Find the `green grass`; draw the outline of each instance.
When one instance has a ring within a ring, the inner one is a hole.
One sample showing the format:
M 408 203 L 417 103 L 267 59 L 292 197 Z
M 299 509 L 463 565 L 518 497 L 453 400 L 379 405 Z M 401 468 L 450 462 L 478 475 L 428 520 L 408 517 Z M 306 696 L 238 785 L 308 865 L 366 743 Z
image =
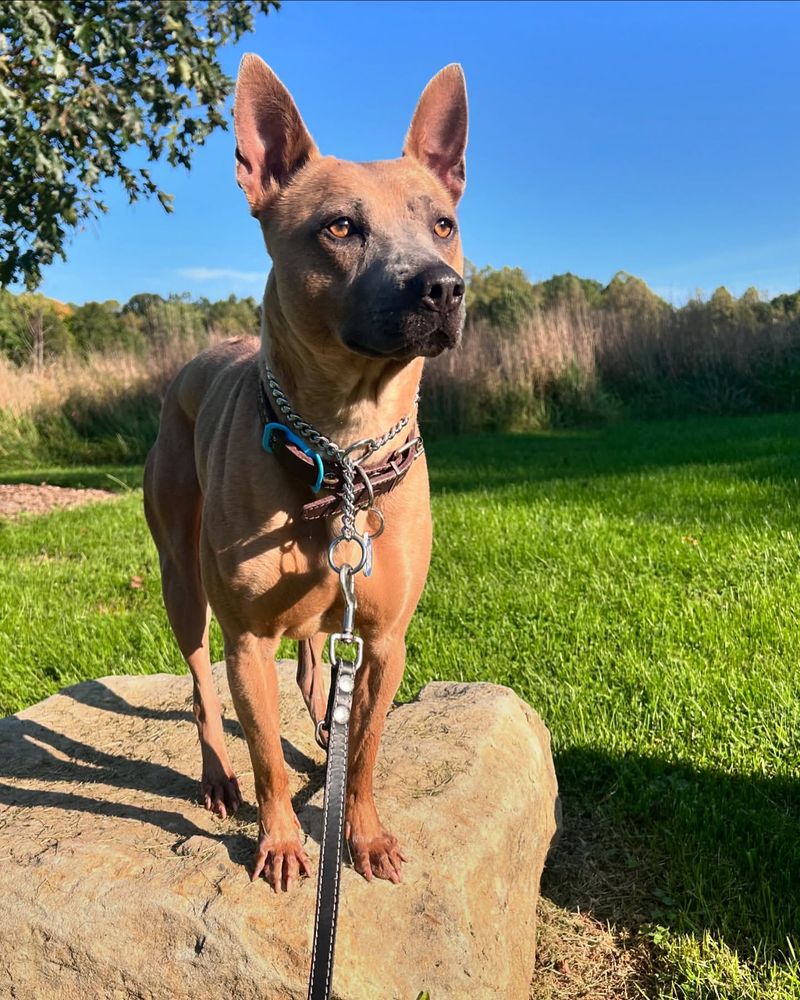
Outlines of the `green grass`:
M 34 470 L 54 464 L 78 464 L 133 463 L 143 460 L 157 434 L 161 403 L 159 387 L 151 384 L 103 393 L 97 398 L 74 390 L 60 406 L 43 407 L 33 414 L 14 415 L 0 407 L 0 474 L 5 475 L 20 470 Z
M 800 415 L 620 425 L 594 432 L 450 439 L 430 444 L 436 541 L 429 583 L 409 635 L 409 665 L 401 694 L 409 698 L 432 677 L 507 683 L 539 710 L 552 731 L 566 827 L 543 888 L 556 902 L 635 929 L 650 942 L 657 972 L 649 995 L 690 999 L 800 998 L 800 726 L 799 535 Z M 182 669 L 162 611 L 156 560 L 136 490 L 117 503 L 0 526 L 0 660 L 0 711 L 13 711 L 73 681 L 100 674 Z M 85 484 L 99 484 L 82 469 Z
M 51 485 L 74 488 L 92 488 L 103 489 L 113 492 L 121 492 L 141 486 L 143 467 L 126 465 L 100 465 L 44 466 L 38 465 L 32 469 L 0 472 L 0 484 L 31 483 L 35 484 L 46 483 Z

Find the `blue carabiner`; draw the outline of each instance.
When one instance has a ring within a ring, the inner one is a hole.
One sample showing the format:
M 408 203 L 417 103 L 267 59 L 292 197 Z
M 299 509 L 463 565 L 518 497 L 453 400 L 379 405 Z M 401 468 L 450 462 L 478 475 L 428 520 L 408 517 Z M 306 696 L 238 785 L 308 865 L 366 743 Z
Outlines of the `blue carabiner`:
M 282 432 L 288 441 L 290 441 L 304 453 L 315 465 L 317 476 L 315 483 L 311 487 L 314 493 L 318 493 L 322 486 L 324 475 L 323 463 L 320 455 L 305 444 L 299 436 L 283 424 L 272 422 L 265 425 L 262 437 L 262 447 L 269 453 L 273 453 L 271 442 L 272 434 L 276 431 Z

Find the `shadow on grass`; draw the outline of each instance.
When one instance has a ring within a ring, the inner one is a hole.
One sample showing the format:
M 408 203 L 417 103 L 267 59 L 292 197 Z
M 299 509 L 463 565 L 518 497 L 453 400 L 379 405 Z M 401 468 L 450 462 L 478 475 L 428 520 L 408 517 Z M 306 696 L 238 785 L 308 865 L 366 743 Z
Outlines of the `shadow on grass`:
M 755 417 L 703 418 L 657 422 L 627 422 L 598 430 L 533 434 L 503 434 L 438 439 L 429 443 L 427 449 L 433 491 L 463 492 L 561 480 L 584 480 L 700 464 L 736 466 L 746 478 L 771 479 L 797 487 L 800 476 L 800 414 L 793 413 Z
M 631 930 L 654 924 L 689 933 L 712 932 L 747 960 L 758 949 L 762 958 L 778 958 L 800 943 L 800 837 L 800 778 L 790 777 L 739 776 L 637 755 L 611 756 L 592 748 L 573 748 L 558 754 L 556 762 L 564 811 L 563 831 L 549 858 L 543 881 L 543 894 L 559 906 L 588 913 Z

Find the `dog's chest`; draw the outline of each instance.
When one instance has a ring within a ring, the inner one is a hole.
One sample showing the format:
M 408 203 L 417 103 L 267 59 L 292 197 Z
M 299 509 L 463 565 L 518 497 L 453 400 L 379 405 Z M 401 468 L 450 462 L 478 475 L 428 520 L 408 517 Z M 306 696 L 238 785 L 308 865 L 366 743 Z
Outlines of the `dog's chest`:
M 257 633 L 296 638 L 309 637 L 324 628 L 332 627 L 340 610 L 338 581 L 328 566 L 326 554 L 328 541 L 327 532 L 322 525 L 311 528 L 280 512 L 254 528 L 242 530 L 241 518 L 236 522 L 227 516 L 222 524 L 209 517 L 204 525 L 207 561 L 213 564 L 203 573 L 210 578 L 206 584 L 212 608 L 221 605 L 235 609 L 236 616 L 247 629 Z M 238 532 L 227 529 L 231 523 L 239 523 Z

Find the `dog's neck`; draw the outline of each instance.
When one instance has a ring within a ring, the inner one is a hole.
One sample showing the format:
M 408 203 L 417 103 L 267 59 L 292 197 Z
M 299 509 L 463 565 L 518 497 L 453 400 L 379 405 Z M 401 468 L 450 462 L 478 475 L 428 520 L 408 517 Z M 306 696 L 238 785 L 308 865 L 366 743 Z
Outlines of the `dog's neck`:
M 356 355 L 335 341 L 324 353 L 312 348 L 292 331 L 281 309 L 274 282 L 269 280 L 263 304 L 260 357 L 272 370 L 295 413 L 343 447 L 360 440 L 379 437 L 404 417 L 411 415 L 413 425 L 415 401 L 423 366 L 422 357 L 406 361 L 384 361 Z M 406 434 L 402 434 L 375 455 L 393 450 L 403 442 Z

